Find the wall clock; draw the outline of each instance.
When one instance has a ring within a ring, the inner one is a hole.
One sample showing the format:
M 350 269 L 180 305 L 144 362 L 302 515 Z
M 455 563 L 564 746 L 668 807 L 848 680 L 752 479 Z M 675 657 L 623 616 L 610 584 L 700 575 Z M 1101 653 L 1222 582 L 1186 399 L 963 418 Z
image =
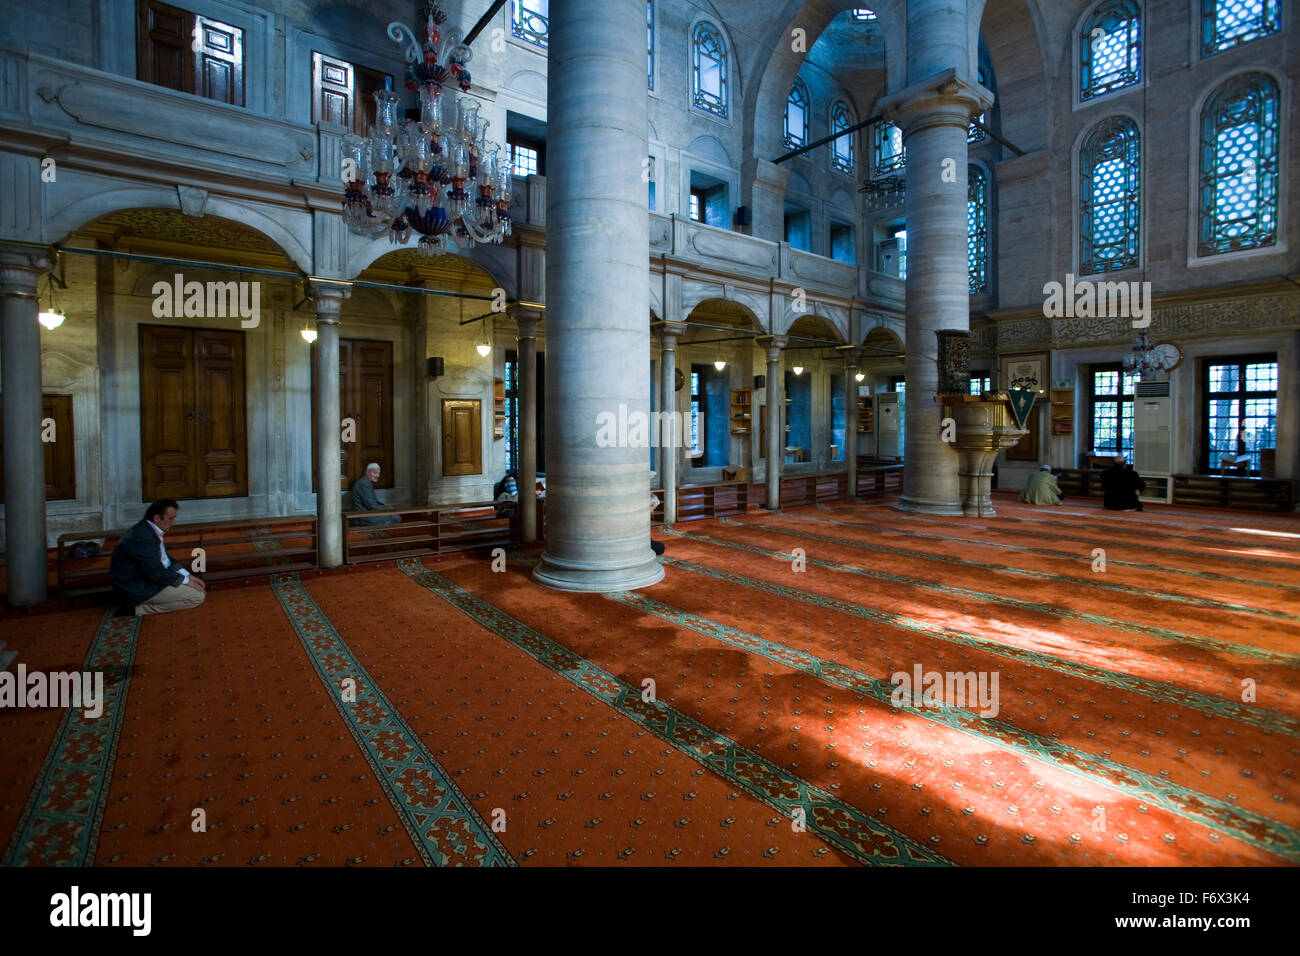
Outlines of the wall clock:
M 1171 371 L 1178 366 L 1184 357 L 1180 348 L 1176 345 L 1172 343 L 1164 343 L 1154 346 L 1153 351 L 1155 355 L 1161 359 L 1164 367 L 1167 371 Z

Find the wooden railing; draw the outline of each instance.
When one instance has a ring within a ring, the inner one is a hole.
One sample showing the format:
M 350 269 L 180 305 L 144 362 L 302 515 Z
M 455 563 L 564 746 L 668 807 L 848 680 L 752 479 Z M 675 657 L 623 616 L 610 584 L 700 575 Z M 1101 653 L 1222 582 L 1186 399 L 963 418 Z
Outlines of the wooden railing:
M 712 484 L 689 485 L 679 486 L 677 490 L 678 521 L 685 521 L 734 515 L 747 513 L 749 507 L 751 486 L 742 480 Z M 663 520 L 663 506 L 664 490 L 660 488 L 651 490 L 661 501 L 652 513 L 652 524 L 661 524 Z
M 1231 477 L 1200 475 L 1173 475 L 1173 503 L 1177 505 L 1193 505 L 1222 508 L 1252 510 L 1291 511 L 1295 504 L 1295 483 L 1288 479 L 1249 477 Z
M 410 557 L 496 547 L 512 547 L 518 540 L 518 517 L 497 516 L 494 501 L 426 506 L 414 508 L 352 513 L 344 514 L 344 563 L 348 565 Z M 401 520 L 397 523 L 384 525 L 356 525 L 356 520 L 396 515 Z
M 289 517 L 249 519 L 174 526 L 164 540 L 169 555 L 207 581 L 251 577 L 312 568 L 316 565 L 317 545 L 315 515 Z M 112 550 L 127 530 L 69 532 L 58 536 L 56 559 L 58 590 L 61 597 L 70 597 L 112 590 L 110 566 Z M 73 558 L 69 552 L 74 542 L 101 539 L 103 543 L 99 554 L 89 558 Z

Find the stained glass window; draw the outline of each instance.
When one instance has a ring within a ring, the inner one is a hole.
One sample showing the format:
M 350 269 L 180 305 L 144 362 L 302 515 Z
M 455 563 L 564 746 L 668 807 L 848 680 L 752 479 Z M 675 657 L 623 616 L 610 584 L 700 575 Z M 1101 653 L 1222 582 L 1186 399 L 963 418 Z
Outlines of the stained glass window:
M 831 151 L 832 168 L 852 175 L 854 171 L 855 161 L 854 134 L 847 134 L 833 141 Z M 838 102 L 833 105 L 831 120 L 831 133 L 839 133 L 853 125 L 852 118 L 847 106 L 842 102 Z
M 1202 56 L 1210 56 L 1237 46 L 1278 32 L 1281 28 L 1281 0 L 1202 0 Z
M 541 47 L 548 47 L 549 11 L 549 0 L 516 0 L 513 4 L 512 35 Z
M 809 96 L 806 84 L 800 79 L 796 78 L 791 88 L 787 101 L 784 118 L 784 143 L 787 148 L 796 149 L 807 144 L 808 135 Z
M 693 39 L 693 103 L 696 107 L 724 118 L 728 116 L 727 93 L 727 55 L 724 41 L 717 28 L 704 21 L 695 28 Z
M 1207 101 L 1201 120 L 1200 200 L 1198 253 L 1203 256 L 1273 245 L 1278 242 L 1279 145 L 1279 95 L 1275 82 L 1265 74 L 1251 73 L 1232 78 Z
M 1133 445 L 1134 405 L 1137 377 L 1136 373 L 1125 371 L 1118 365 L 1092 366 L 1091 395 L 1092 427 L 1091 432 L 1093 453 L 1099 455 L 1123 455 L 1132 463 Z
M 1112 0 L 1102 4 L 1085 20 L 1079 37 L 1080 51 L 1080 100 L 1087 100 L 1138 83 L 1141 78 L 1142 15 L 1138 0 Z
M 968 191 L 967 212 L 968 234 L 968 270 L 970 295 L 981 294 L 989 292 L 988 279 L 988 182 L 986 174 L 979 166 L 969 165 L 968 170 Z
M 1256 474 L 1261 472 L 1261 451 L 1276 448 L 1278 365 L 1275 354 L 1216 361 L 1206 365 L 1204 385 L 1206 433 L 1204 437 L 1204 466 L 1212 473 L 1228 467 L 1239 469 L 1245 461 L 1245 471 Z
M 1133 121 L 1123 117 L 1111 117 L 1099 124 L 1084 142 L 1080 159 L 1080 274 L 1087 275 L 1126 269 L 1139 265 L 1141 182 L 1139 135 Z
M 874 126 L 875 133 L 874 166 L 876 176 L 903 169 L 905 162 L 905 152 L 901 128 L 891 123 L 879 123 Z

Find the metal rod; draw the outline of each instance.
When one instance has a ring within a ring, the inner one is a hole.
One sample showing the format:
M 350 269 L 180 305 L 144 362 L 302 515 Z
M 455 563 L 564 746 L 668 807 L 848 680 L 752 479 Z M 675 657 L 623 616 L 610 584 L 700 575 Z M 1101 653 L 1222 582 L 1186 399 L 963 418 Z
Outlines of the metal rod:
M 505 5 L 505 0 L 496 0 L 466 36 L 463 42 L 466 46 L 471 45 L 476 38 L 482 31 L 496 14 Z
M 1009 141 L 1004 138 L 982 123 L 977 120 L 972 120 L 972 125 L 983 131 L 996 141 L 1010 149 L 1018 156 L 1023 156 L 1024 152 Z
M 829 143 L 841 137 L 857 131 L 876 122 L 883 120 L 883 114 L 877 114 L 867 119 L 826 137 L 787 153 L 772 160 L 773 164 L 779 164 L 825 144 Z

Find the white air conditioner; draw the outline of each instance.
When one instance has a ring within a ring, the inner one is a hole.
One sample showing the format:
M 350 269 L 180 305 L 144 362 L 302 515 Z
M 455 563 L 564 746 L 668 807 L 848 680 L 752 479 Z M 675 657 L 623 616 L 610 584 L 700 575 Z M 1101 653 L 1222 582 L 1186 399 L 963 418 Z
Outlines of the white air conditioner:
M 1133 437 L 1133 453 L 1134 469 L 1148 481 L 1144 497 L 1169 500 L 1172 469 L 1172 439 L 1173 401 L 1170 381 L 1137 383 L 1134 402 Z M 1152 478 L 1165 480 L 1152 482 Z
M 901 458 L 900 441 L 900 409 L 898 392 L 884 392 L 876 395 L 877 417 L 876 427 L 877 435 L 877 458 Z

